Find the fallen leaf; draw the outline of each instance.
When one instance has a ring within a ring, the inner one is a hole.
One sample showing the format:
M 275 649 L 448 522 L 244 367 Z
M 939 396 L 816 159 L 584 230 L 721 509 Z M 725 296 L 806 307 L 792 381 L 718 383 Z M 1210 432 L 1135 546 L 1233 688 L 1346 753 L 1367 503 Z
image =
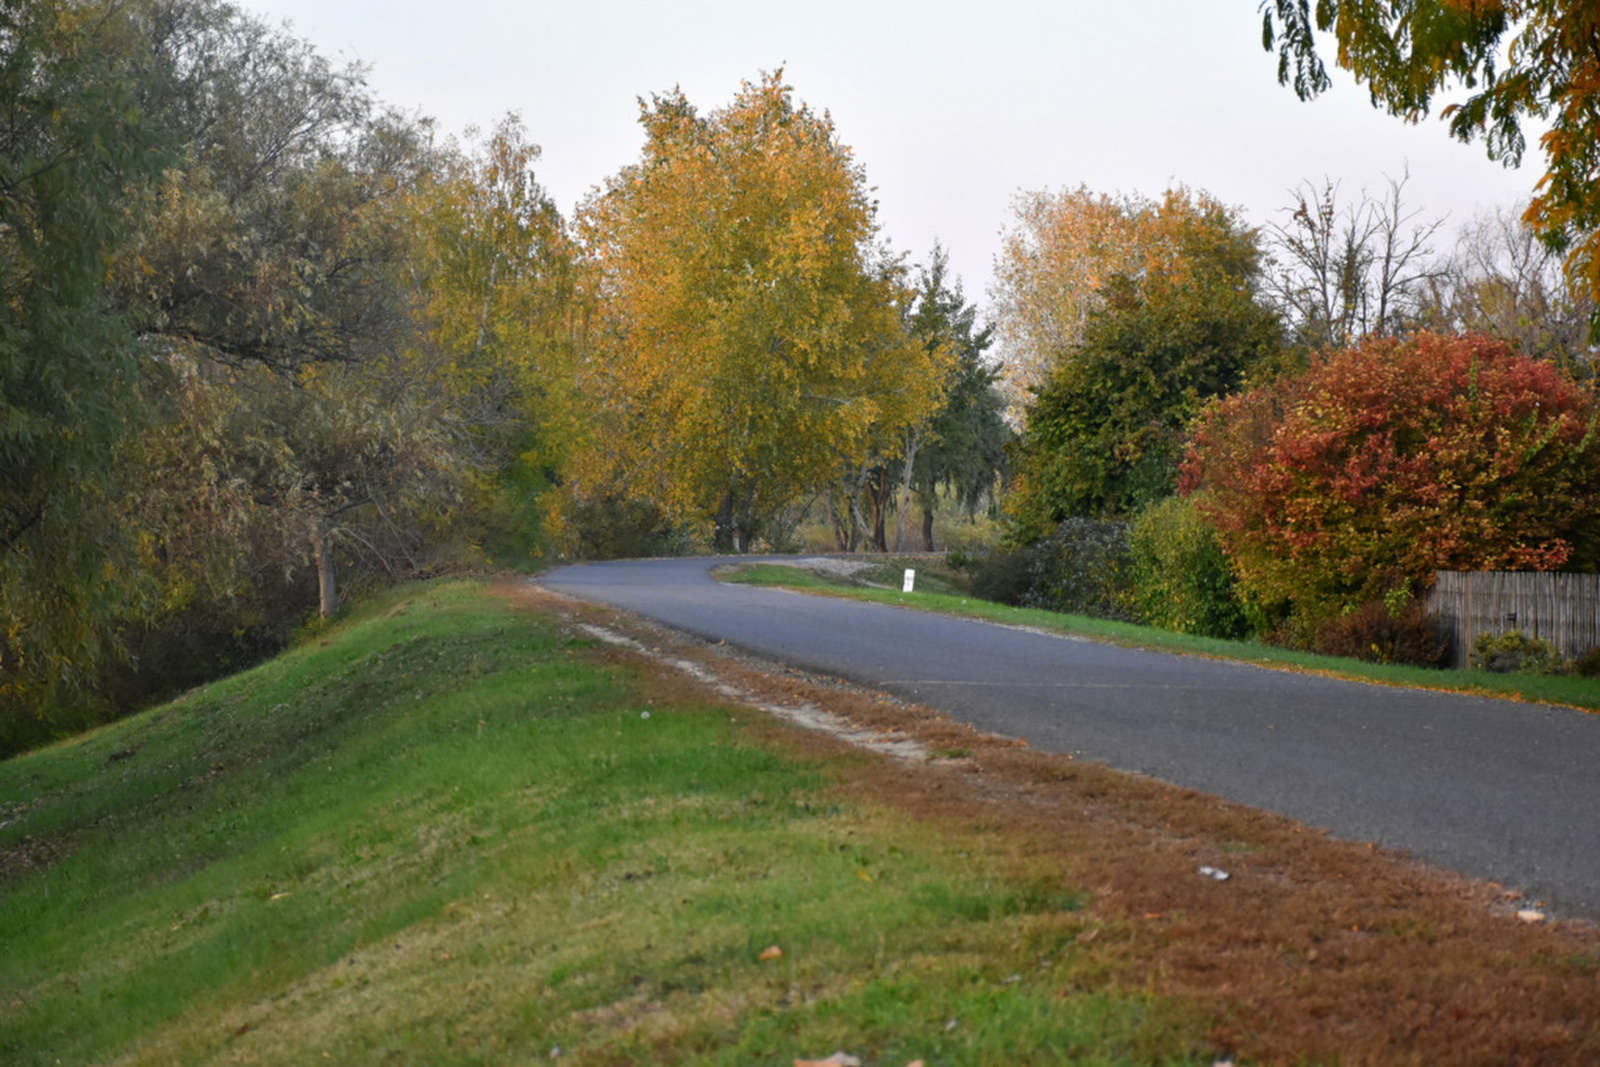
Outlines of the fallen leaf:
M 758 959 L 763 962 L 780 958 L 784 955 L 782 950 L 778 945 L 773 945 L 764 950 L 759 954 Z

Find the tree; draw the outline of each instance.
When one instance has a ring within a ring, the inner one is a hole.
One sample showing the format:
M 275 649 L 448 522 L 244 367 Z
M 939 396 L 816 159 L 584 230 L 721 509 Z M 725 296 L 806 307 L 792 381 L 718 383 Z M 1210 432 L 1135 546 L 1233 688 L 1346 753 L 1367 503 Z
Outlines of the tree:
M 776 73 L 744 87 L 729 106 L 701 117 L 679 91 L 640 104 L 647 142 L 641 160 L 608 181 L 582 208 L 581 229 L 594 272 L 597 352 L 580 371 L 600 429 L 573 469 L 572 492 L 600 496 L 624 485 L 631 496 L 658 501 L 676 519 L 705 524 L 718 547 L 747 550 L 773 515 L 874 451 L 890 453 L 907 425 L 926 417 L 937 401 L 945 367 L 906 334 L 900 310 L 907 299 L 898 264 L 877 252 L 875 211 L 862 174 L 828 120 L 797 101 Z
M 1387 197 L 1379 201 L 1363 194 L 1355 204 L 1339 205 L 1337 184 L 1326 180 L 1319 191 L 1306 182 L 1296 189 L 1288 223 L 1269 227 L 1275 270 L 1268 273 L 1268 291 L 1301 344 L 1313 349 L 1343 348 L 1368 336 L 1398 334 L 1418 326 L 1434 286 L 1446 269 L 1432 258 L 1431 242 L 1444 220 L 1419 221 L 1420 212 L 1403 206 L 1405 178 L 1390 180 Z
M 1317 33 L 1331 33 L 1337 42 L 1337 62 L 1368 87 L 1374 105 L 1414 123 L 1428 114 L 1438 93 L 1464 89 L 1467 97 L 1442 109 L 1452 136 L 1467 142 L 1482 137 L 1491 157 L 1516 165 L 1526 149 L 1523 121 L 1549 122 L 1541 141 L 1547 166 L 1524 218 L 1552 248 L 1568 253 L 1568 273 L 1593 296 L 1600 298 L 1600 187 L 1593 178 L 1600 166 L 1600 6 L 1571 0 L 1410 0 L 1386 3 L 1317 0 L 1314 18 L 1309 0 L 1262 0 L 1264 46 L 1279 53 L 1278 79 L 1306 100 L 1329 88 L 1330 81 L 1318 50 Z
M 37 715 L 57 682 L 71 684 L 93 670 L 105 650 L 118 604 L 139 601 L 139 590 L 126 578 L 127 542 L 103 521 L 104 501 L 113 491 L 111 468 L 123 436 L 143 418 L 147 366 L 125 319 L 106 292 L 106 265 L 127 234 L 126 202 L 160 169 L 171 147 L 148 122 L 140 106 L 139 74 L 146 62 L 136 22 L 120 4 L 42 0 L 0 6 L 0 213 L 0 705 L 14 702 Z
M 1081 341 L 1064 358 L 1035 400 L 1023 440 L 1014 487 L 1006 504 L 1013 539 L 1026 543 L 1047 535 L 1067 516 L 1124 517 L 1173 492 L 1186 424 L 1206 400 L 1236 390 L 1249 370 L 1278 352 L 1281 330 L 1275 314 L 1255 299 L 1258 235 L 1227 209 L 1209 198 L 1173 191 L 1161 204 L 1159 226 L 1168 256 L 1150 260 L 1137 276 L 1117 275 L 1104 285 L 1105 306 L 1090 315 Z
M 1004 418 L 1005 398 L 996 385 L 998 370 L 985 358 L 993 336 L 992 326 L 978 326 L 976 307 L 965 300 L 959 278 L 947 282 L 948 256 L 936 245 L 928 265 L 920 272 L 911 333 L 931 349 L 943 345 L 956 357 L 947 378 L 944 403 L 929 423 L 909 480 L 921 513 L 922 550 L 934 551 L 933 522 L 940 490 L 951 494 L 970 517 L 985 498 L 993 498 L 997 482 L 1007 467 L 1007 449 L 1014 436 Z
M 132 208 L 141 223 L 134 244 L 115 265 L 120 299 L 145 337 L 164 343 L 203 347 L 217 360 L 268 364 L 291 372 L 308 363 L 355 360 L 394 348 L 410 320 L 392 268 L 402 257 L 405 235 L 386 206 L 409 189 L 428 162 L 427 124 L 377 108 L 357 66 L 336 67 L 307 43 L 214 0 L 146 0 L 148 36 L 159 64 L 145 95 L 150 117 L 183 146 L 182 156 Z
M 1198 419 L 1184 464 L 1182 487 L 1217 530 L 1247 597 L 1269 618 L 1293 611 L 1304 621 L 1325 619 L 1374 600 L 1408 596 L 1431 586 L 1435 570 L 1542 570 L 1600 562 L 1591 521 L 1600 500 L 1600 442 L 1594 398 L 1553 364 L 1514 352 L 1505 342 L 1486 337 L 1421 334 L 1405 340 L 1377 339 L 1315 359 L 1308 369 L 1214 403 Z
M 1558 256 L 1540 242 L 1527 222 L 1503 207 L 1474 219 L 1459 232 L 1454 253 L 1433 286 L 1425 316 L 1435 328 L 1489 334 L 1509 341 L 1525 354 L 1551 360 L 1577 376 L 1588 377 L 1594 375 L 1594 350 L 1589 341 L 1588 323 L 1595 313 L 1595 302 L 1587 293 L 1572 290 Z
M 508 526 L 506 547 L 525 554 L 533 549 L 541 524 L 534 501 L 563 467 L 582 430 L 579 404 L 574 392 L 578 337 L 574 252 L 563 218 L 533 173 L 540 149 L 527 141 L 521 118 L 509 114 L 475 152 L 445 154 L 410 197 L 408 226 L 415 240 L 407 265 L 422 334 L 407 351 L 411 377 L 450 396 L 457 448 L 480 475 L 480 495 L 495 501 L 484 520 Z
M 936 244 L 928 264 L 919 270 L 914 298 L 908 309 L 907 327 L 913 339 L 948 367 L 943 400 L 932 417 L 907 426 L 896 455 L 876 455 L 844 473 L 828 491 L 827 504 L 839 551 L 855 551 L 863 542 L 872 551 L 889 551 L 888 518 L 892 512 L 898 519 L 893 545 L 902 551 L 908 544 L 906 528 L 914 507 L 921 511 L 920 536 L 925 551 L 933 552 L 933 523 L 940 490 L 952 493 L 969 514 L 996 489 L 996 482 L 1007 462 L 1006 447 L 1014 436 L 1004 419 L 1005 398 L 994 385 L 998 373 L 983 358 L 993 333 L 990 327 L 977 327 L 977 309 L 965 301 L 959 280 L 948 280 L 948 254 Z
M 1055 194 L 1048 190 L 1018 194 L 1013 204 L 1017 225 L 1003 233 L 991 294 L 996 311 L 1003 379 L 1013 423 L 1022 424 L 1032 393 L 1045 382 L 1059 361 L 1079 344 L 1090 313 L 1100 306 L 1100 290 L 1108 278 L 1133 272 L 1140 244 L 1138 220 L 1149 206 L 1140 201 L 1093 193 L 1083 186 Z

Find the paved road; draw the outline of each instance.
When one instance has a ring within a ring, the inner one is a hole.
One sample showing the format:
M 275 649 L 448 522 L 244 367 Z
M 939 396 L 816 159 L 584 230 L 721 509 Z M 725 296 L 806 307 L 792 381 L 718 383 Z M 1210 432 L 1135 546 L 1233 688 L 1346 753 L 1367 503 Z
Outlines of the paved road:
M 711 559 L 591 564 L 561 568 L 539 579 L 548 588 L 627 609 L 677 628 L 809 670 L 841 677 L 932 706 L 987 731 L 1024 738 L 1040 749 L 1069 752 L 1284 814 L 1347 838 L 1401 848 L 1466 874 L 1522 888 L 1562 914 L 1600 919 L 1600 714 L 1338 681 L 1189 657 L 1133 650 L 877 605 L 720 583 L 710 577 Z

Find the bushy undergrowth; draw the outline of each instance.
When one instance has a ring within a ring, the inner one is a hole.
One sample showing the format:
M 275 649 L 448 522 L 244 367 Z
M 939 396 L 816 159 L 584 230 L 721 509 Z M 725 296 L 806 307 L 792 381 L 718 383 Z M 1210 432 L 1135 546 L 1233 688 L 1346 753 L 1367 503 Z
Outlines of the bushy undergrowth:
M 1496 673 L 1562 674 L 1568 672 L 1570 666 L 1557 649 L 1548 641 L 1525 634 L 1517 629 L 1502 634 L 1480 633 L 1474 641 L 1472 663 L 1474 667 Z
M 1022 548 L 995 554 L 978 565 L 973 576 L 973 594 L 1000 603 L 1105 618 L 1132 621 L 1128 600 L 1131 561 L 1127 523 L 1075 517 L 1062 521 L 1051 535 Z
M 1449 645 L 1437 613 L 1428 611 L 1422 603 L 1412 600 L 1397 612 L 1381 601 L 1371 601 L 1344 615 L 1324 621 L 1313 630 L 1312 650 L 1320 654 L 1352 658 L 1366 662 L 1443 668 L 1449 664 Z
M 1128 598 L 1139 621 L 1174 632 L 1229 639 L 1243 638 L 1252 630 L 1246 611 L 1239 597 L 1235 577 L 1213 531 L 1189 498 L 1172 497 L 1141 512 L 1129 530 L 1130 574 Z

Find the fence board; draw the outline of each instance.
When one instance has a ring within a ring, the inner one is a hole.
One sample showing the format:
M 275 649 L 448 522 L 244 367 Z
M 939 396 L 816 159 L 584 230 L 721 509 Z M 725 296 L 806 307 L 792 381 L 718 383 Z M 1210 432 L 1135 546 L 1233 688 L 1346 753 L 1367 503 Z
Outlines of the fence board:
M 1440 615 L 1450 640 L 1455 667 L 1466 666 L 1476 636 L 1486 632 L 1498 634 L 1516 630 L 1551 642 L 1563 655 L 1575 659 L 1600 644 L 1600 575 L 1539 572 L 1438 572 L 1427 605 Z

